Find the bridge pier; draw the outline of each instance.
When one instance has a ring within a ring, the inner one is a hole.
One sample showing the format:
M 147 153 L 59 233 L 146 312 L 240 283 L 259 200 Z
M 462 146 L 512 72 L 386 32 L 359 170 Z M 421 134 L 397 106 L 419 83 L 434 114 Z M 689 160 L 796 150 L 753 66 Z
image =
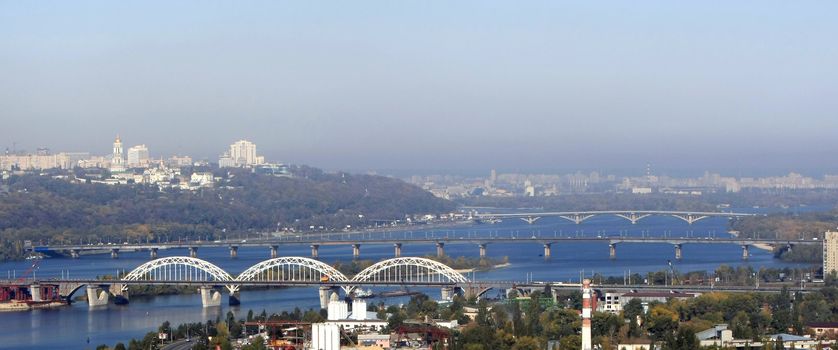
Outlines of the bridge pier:
M 211 307 L 220 306 L 221 302 L 221 293 L 209 286 L 201 286 L 200 289 L 202 303 L 203 307 Z
M 447 301 L 451 300 L 453 292 L 453 288 L 451 287 L 442 287 L 441 290 L 441 301 Z
M 436 245 L 437 257 L 443 257 L 445 256 L 444 247 L 444 243 L 442 242 L 437 242 Z
M 749 245 L 742 245 L 742 250 L 743 248 L 742 255 L 742 259 L 744 260 L 748 260 L 749 256 Z
M 401 257 L 402 253 L 402 243 L 394 243 L 394 255 L 396 258 Z
M 190 247 L 188 248 L 189 252 L 189 256 L 193 258 L 197 258 L 197 247 Z
M 616 244 L 614 243 L 610 243 L 609 246 L 609 258 L 612 259 L 616 259 Z
M 41 286 L 38 284 L 33 284 L 29 286 L 30 288 L 30 293 L 32 300 L 32 301 L 37 302 L 43 301 L 41 293 Z
M 277 258 L 278 256 L 278 247 L 277 245 L 273 245 L 271 246 L 270 247 L 270 258 Z
M 150 259 L 157 259 L 158 257 L 158 248 L 151 248 L 150 251 Z
M 358 259 L 360 256 L 360 244 L 356 244 L 358 243 L 352 245 L 353 249 L 353 257 L 354 259 Z
M 551 243 L 546 243 L 542 246 L 544 247 L 544 251 L 543 255 L 545 259 L 551 257 Z
M 484 244 L 479 244 L 479 255 L 481 259 L 486 257 L 487 248 L 487 244 L 483 243 Z
M 238 246 L 230 246 L 230 256 L 231 258 L 236 259 L 238 255 Z
M 80 255 L 79 252 L 79 251 L 80 250 L 74 249 L 70 251 L 70 254 L 71 258 L 76 259 L 78 259 Z
M 522 218 L 520 219 L 531 225 L 535 223 L 541 217 L 533 217 L 529 216 L 525 218 Z
M 108 291 L 103 289 L 99 286 L 94 286 L 88 285 L 86 289 L 87 296 L 89 307 L 94 307 L 98 306 L 107 305 L 109 300 L 109 295 Z
M 319 255 L 319 244 L 312 244 L 311 247 L 311 257 L 316 259 Z
M 114 259 L 118 259 L 118 255 L 119 249 L 115 248 L 111 249 L 111 258 Z
M 118 283 L 110 286 L 108 290 L 110 294 L 114 296 L 114 304 L 120 305 L 124 305 L 129 303 L 128 286 L 120 283 Z
M 677 260 L 681 260 L 682 258 L 682 245 L 680 244 L 675 244 L 675 259 Z
M 228 298 L 228 305 L 232 306 L 236 306 L 240 305 L 240 295 L 239 291 L 233 291 L 235 292 L 231 292 Z
M 318 293 L 319 291 L 320 308 L 325 310 L 328 306 L 330 294 L 330 287 L 326 286 L 320 286 L 319 289 Z

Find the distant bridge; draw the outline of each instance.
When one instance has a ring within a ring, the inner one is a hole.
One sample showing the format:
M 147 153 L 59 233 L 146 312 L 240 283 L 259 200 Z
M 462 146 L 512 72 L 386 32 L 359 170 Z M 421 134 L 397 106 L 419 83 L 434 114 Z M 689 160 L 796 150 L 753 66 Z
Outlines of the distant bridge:
M 692 224 L 700 220 L 712 217 L 719 217 L 736 218 L 753 216 L 757 216 L 760 214 L 724 212 L 666 211 L 656 210 L 614 210 L 610 211 L 577 211 L 555 212 L 527 212 L 505 213 L 472 213 L 471 217 L 477 220 L 491 222 L 498 219 L 509 218 L 518 218 L 530 224 L 534 223 L 539 219 L 545 217 L 559 217 L 580 224 L 593 217 L 601 215 L 613 215 L 628 220 L 631 224 L 635 224 L 642 219 L 653 215 L 674 217 L 682 220 L 690 224 Z
M 741 246 L 743 251 L 742 258 L 747 259 L 750 255 L 750 247 L 757 245 L 785 248 L 791 248 L 798 245 L 821 245 L 822 241 L 801 239 L 796 240 L 769 238 L 758 238 L 681 236 L 677 237 L 669 235 L 657 236 L 564 236 L 555 231 L 551 234 L 534 233 L 527 235 L 512 233 L 508 235 L 491 234 L 487 235 L 473 235 L 465 233 L 459 235 L 445 234 L 434 234 L 416 235 L 405 232 L 403 234 L 365 238 L 356 236 L 333 236 L 305 235 L 288 239 L 278 238 L 249 240 L 195 241 L 152 243 L 134 243 L 107 245 L 55 245 L 33 247 L 33 251 L 47 254 L 64 253 L 78 259 L 83 251 L 98 252 L 110 252 L 112 258 L 118 258 L 120 252 L 131 251 L 148 251 L 151 259 L 157 259 L 159 249 L 188 249 L 190 257 L 197 257 L 199 248 L 214 247 L 228 247 L 232 258 L 237 257 L 239 247 L 267 247 L 271 258 L 279 257 L 280 246 L 310 246 L 312 258 L 318 258 L 320 246 L 351 246 L 353 258 L 360 258 L 362 244 L 392 244 L 394 248 L 394 257 L 401 257 L 402 247 L 406 244 L 428 244 L 436 246 L 436 255 L 441 256 L 445 255 L 445 246 L 452 244 L 472 244 L 478 247 L 480 257 L 486 257 L 489 244 L 530 244 L 542 246 L 544 258 L 550 258 L 552 254 L 552 246 L 556 244 L 585 243 L 597 242 L 609 245 L 609 258 L 616 259 L 617 244 L 669 244 L 674 247 L 676 259 L 682 259 L 682 245 L 687 244 L 731 244 Z

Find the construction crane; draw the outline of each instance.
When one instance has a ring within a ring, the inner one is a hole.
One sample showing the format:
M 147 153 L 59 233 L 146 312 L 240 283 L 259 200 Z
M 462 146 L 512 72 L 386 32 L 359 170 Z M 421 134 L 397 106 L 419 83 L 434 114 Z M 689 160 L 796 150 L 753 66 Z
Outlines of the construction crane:
M 31 274 L 34 278 L 34 273 L 37 269 L 41 259 L 34 259 L 34 260 L 31 266 L 18 278 L 17 283 L 21 283 L 25 282 L 25 279 Z

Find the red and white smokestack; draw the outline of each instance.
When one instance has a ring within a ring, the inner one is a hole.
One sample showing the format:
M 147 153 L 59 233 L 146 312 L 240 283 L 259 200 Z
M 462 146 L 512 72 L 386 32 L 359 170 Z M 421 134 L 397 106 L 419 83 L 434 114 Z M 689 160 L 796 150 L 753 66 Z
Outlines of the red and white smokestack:
M 592 350 L 591 328 L 592 306 L 593 308 L 592 297 L 592 291 L 590 287 L 591 280 L 585 279 L 582 286 L 582 333 L 581 350 Z

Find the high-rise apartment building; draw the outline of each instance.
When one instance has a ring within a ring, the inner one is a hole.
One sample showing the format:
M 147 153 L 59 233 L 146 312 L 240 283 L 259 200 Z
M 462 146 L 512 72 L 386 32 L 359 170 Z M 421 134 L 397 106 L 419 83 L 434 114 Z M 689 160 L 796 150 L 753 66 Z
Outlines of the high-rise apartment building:
M 823 272 L 825 276 L 834 271 L 838 273 L 838 231 L 828 231 L 824 234 L 823 247 Z
M 256 145 L 250 141 L 240 140 L 230 145 L 229 153 L 225 153 L 219 160 L 219 166 L 223 167 L 226 166 L 236 166 L 238 167 L 259 165 L 264 163 L 264 158 L 256 155 Z
M 127 154 L 127 163 L 128 167 L 133 168 L 143 168 L 148 167 L 150 158 L 148 149 L 145 144 L 141 145 L 134 146 L 128 149 Z

